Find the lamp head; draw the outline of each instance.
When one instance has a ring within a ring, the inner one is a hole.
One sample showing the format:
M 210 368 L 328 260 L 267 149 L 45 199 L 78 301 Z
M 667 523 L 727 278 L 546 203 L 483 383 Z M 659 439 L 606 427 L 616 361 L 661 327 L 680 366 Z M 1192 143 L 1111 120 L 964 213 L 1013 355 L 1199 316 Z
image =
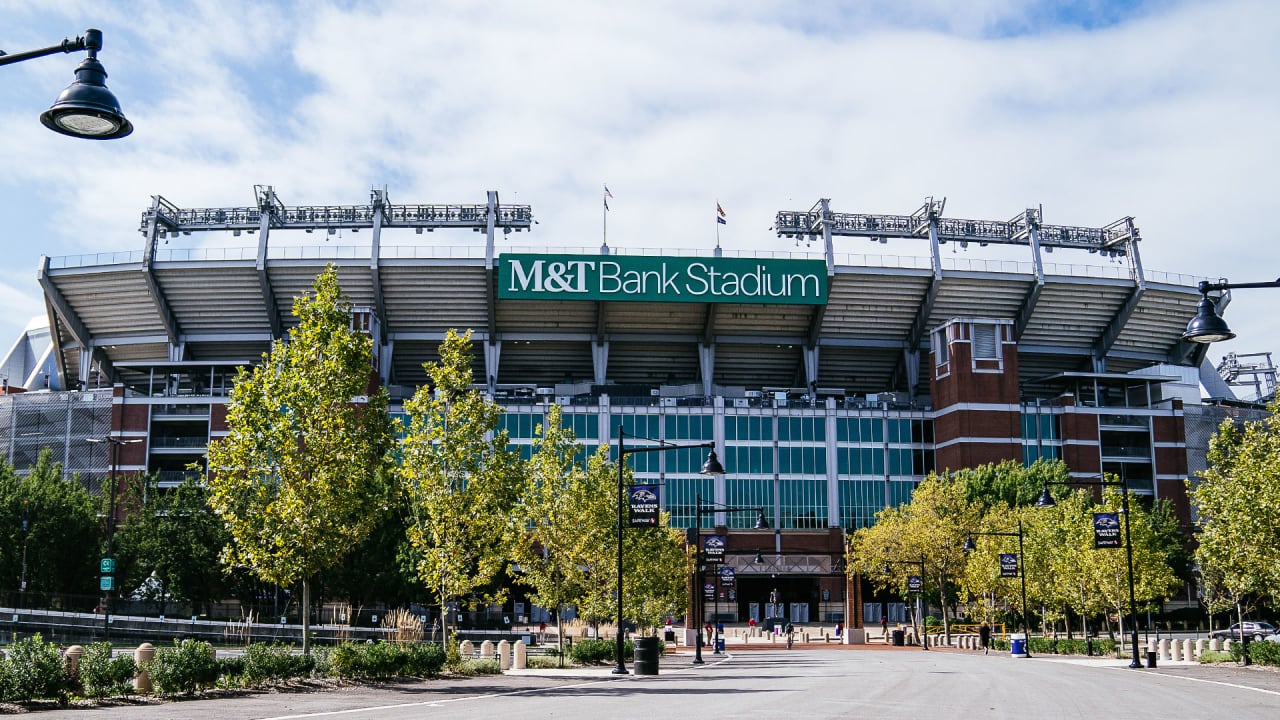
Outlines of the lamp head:
M 886 575 L 891 573 L 891 568 L 890 564 L 887 560 L 884 565 L 883 571 Z
M 1200 343 L 1208 343 L 1229 340 L 1237 336 L 1229 328 L 1222 317 L 1217 314 L 1214 304 L 1209 298 L 1207 294 L 1203 294 L 1198 306 L 1197 314 L 1188 324 L 1186 331 L 1182 336 L 1183 340 Z
M 770 529 L 770 526 L 764 514 L 763 510 L 759 510 L 757 518 L 753 529 L 761 530 L 764 529 Z
M 1048 485 L 1044 485 L 1042 492 L 1036 503 L 1036 507 L 1055 507 L 1056 502 L 1049 491 Z
M 711 449 L 705 462 L 700 470 L 701 474 L 708 475 L 722 475 L 726 473 L 725 469 L 718 459 L 715 449 Z
M 107 74 L 102 64 L 97 60 L 96 53 L 102 47 L 101 32 L 93 29 L 87 31 L 85 36 L 88 55 L 75 70 L 76 80 L 62 92 L 51 107 L 40 115 L 41 122 L 51 130 L 74 137 L 92 139 L 111 139 L 125 137 L 133 131 L 133 126 L 124 116 L 118 100 L 105 85 Z
M 967 536 L 965 541 L 963 545 L 963 551 L 967 552 L 971 552 L 976 550 L 976 545 L 974 541 L 972 536 Z
M 753 560 L 753 564 L 758 565 L 763 565 L 764 561 L 762 553 L 758 550 Z

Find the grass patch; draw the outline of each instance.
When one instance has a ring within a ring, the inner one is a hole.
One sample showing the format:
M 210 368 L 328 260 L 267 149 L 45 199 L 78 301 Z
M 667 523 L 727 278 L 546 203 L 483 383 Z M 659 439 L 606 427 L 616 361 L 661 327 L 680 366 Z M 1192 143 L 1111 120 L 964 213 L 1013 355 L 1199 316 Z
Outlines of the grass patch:
M 1199 655 L 1198 662 L 1202 664 L 1210 664 L 1236 662 L 1230 653 L 1221 651 L 1212 651 L 1206 650 Z

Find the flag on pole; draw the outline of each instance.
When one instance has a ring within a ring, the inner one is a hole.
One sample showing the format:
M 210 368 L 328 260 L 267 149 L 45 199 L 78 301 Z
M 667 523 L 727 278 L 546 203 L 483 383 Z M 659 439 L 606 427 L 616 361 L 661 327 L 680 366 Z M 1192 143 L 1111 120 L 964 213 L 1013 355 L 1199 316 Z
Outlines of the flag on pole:
M 717 201 L 716 203 L 717 217 L 716 219 L 718 224 L 727 224 L 726 213 Z
M 609 210 L 609 208 L 607 200 L 613 197 L 606 184 L 603 187 L 603 196 L 602 200 L 604 205 L 604 210 Z

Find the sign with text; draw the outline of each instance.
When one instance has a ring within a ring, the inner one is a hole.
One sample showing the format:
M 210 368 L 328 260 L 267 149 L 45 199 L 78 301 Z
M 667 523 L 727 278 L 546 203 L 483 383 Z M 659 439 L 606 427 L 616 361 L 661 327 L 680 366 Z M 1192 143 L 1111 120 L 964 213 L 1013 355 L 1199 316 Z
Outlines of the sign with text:
M 502 299 L 673 302 L 824 305 L 827 301 L 827 270 L 825 260 L 754 258 L 541 254 L 502 254 L 498 260 L 498 297 Z
M 1093 523 L 1095 548 L 1112 548 L 1121 547 L 1120 524 L 1119 513 L 1110 512 L 1106 513 L 1093 513 Z
M 628 496 L 630 513 L 630 528 L 648 528 L 657 527 L 659 523 L 659 509 L 658 486 L 650 484 L 631 485 Z
M 922 577 L 918 575 L 908 576 L 908 590 L 912 593 L 918 593 L 922 591 Z
M 713 600 L 716 595 L 716 586 L 714 582 L 708 582 L 703 585 L 704 597 L 709 600 Z
M 736 573 L 733 567 L 724 566 L 719 571 L 720 584 L 723 586 L 729 587 L 734 585 L 736 580 Z
M 1017 577 L 1019 572 L 1018 563 L 1018 555 L 1011 553 L 1003 553 L 999 555 L 1000 577 Z
M 703 553 L 705 562 L 709 564 L 718 563 L 722 563 L 724 559 L 726 541 L 726 537 L 722 535 L 711 535 L 703 537 Z

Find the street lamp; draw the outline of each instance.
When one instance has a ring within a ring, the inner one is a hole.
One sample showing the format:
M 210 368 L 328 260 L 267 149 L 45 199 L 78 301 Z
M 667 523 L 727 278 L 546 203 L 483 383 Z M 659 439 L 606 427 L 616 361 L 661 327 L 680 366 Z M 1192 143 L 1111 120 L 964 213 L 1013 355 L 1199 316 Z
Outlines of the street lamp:
M 700 471 L 703 475 L 722 475 L 726 472 L 717 457 L 714 442 L 708 442 L 692 444 L 677 444 L 631 435 L 635 439 L 640 439 L 660 443 L 653 446 L 627 448 L 625 444 L 626 430 L 619 425 L 618 438 L 617 515 L 617 565 L 616 569 L 617 591 L 616 667 L 612 670 L 612 674 L 628 674 L 624 661 L 623 590 L 623 553 L 624 509 L 626 502 L 624 474 L 625 459 L 628 454 L 651 452 L 660 452 L 673 450 L 707 448 L 710 452 Z
M 925 555 L 921 554 L 920 560 L 885 560 L 884 573 L 889 575 L 892 565 L 902 564 L 919 566 L 920 571 L 920 589 L 917 593 L 917 609 L 916 614 L 921 626 L 921 640 L 922 650 L 928 651 L 928 640 L 927 625 L 923 613 L 924 606 L 923 601 L 923 585 L 925 574 Z
M 1218 314 L 1214 301 L 1209 299 L 1208 293 L 1212 291 L 1221 291 L 1233 289 L 1280 287 L 1280 278 L 1274 281 L 1246 283 L 1229 283 L 1225 281 L 1214 283 L 1203 281 L 1199 282 L 1198 289 L 1202 296 L 1198 306 L 1197 315 L 1188 324 L 1186 331 L 1182 336 L 1183 340 L 1204 344 L 1233 339 L 1237 335 L 1229 329 L 1224 319 Z
M 1135 596 L 1132 547 L 1130 529 L 1129 493 L 1126 480 L 1122 477 L 1118 480 L 1108 480 L 1104 478 L 1092 480 L 1045 481 L 1042 493 L 1036 504 L 1037 507 L 1053 507 L 1057 503 L 1049 492 L 1049 485 L 1121 487 L 1121 511 L 1124 516 L 1125 545 L 1128 576 L 1128 582 L 1132 659 L 1129 667 L 1135 669 L 1142 667 L 1139 657 L 1136 601 Z
M 705 590 L 701 587 L 703 554 L 701 546 L 701 518 L 704 514 L 754 512 L 758 515 L 753 529 L 761 530 L 770 528 L 762 507 L 732 507 L 708 501 L 705 506 L 700 494 L 696 495 L 694 536 L 698 539 L 695 545 L 695 560 L 696 574 L 694 602 L 695 606 L 694 615 L 696 635 L 694 664 L 705 664 L 702 655 L 703 641 L 701 629 L 704 612 L 703 595 Z M 758 550 L 754 561 L 757 565 L 764 563 L 761 554 Z
M 27 582 L 26 578 L 27 570 L 27 545 L 29 526 L 29 499 L 23 499 L 23 513 L 21 525 L 22 543 L 22 558 L 20 592 L 20 607 L 25 609 L 26 605 L 25 600 L 25 592 L 27 588 Z
M 970 552 L 976 549 L 973 536 L 987 536 L 1018 537 L 1018 559 L 1019 565 L 1018 572 L 1021 584 L 1021 609 L 1022 629 L 1027 641 L 1027 647 L 1026 656 L 1030 657 L 1029 649 L 1030 645 L 1030 636 L 1027 617 L 1028 613 L 1025 578 L 1026 568 L 1025 556 L 1023 548 L 1023 528 L 1021 519 L 1019 519 L 1017 532 L 969 532 L 963 547 L 964 551 Z
M 6 65 L 58 53 L 68 53 L 83 50 L 87 51 L 87 56 L 75 70 L 76 80 L 61 93 L 50 108 L 40 115 L 41 122 L 51 130 L 74 137 L 92 139 L 111 139 L 124 137 L 132 133 L 133 127 L 123 114 L 119 102 L 105 85 L 107 74 L 96 53 L 103 47 L 102 32 L 96 29 L 88 29 L 74 40 L 65 39 L 59 44 L 36 50 L 10 54 L 0 51 L 0 65 Z
M 142 442 L 141 438 L 124 440 L 111 436 L 106 436 L 102 438 L 90 438 L 85 441 L 94 444 L 106 442 L 110 444 L 109 473 L 110 495 L 107 519 L 107 528 L 108 532 L 106 557 L 114 563 L 113 550 L 114 536 L 116 528 L 115 508 L 117 491 L 116 472 L 118 461 L 118 448 L 123 445 Z M 104 611 L 104 641 L 109 641 L 112 589 L 104 589 L 105 594 Z

